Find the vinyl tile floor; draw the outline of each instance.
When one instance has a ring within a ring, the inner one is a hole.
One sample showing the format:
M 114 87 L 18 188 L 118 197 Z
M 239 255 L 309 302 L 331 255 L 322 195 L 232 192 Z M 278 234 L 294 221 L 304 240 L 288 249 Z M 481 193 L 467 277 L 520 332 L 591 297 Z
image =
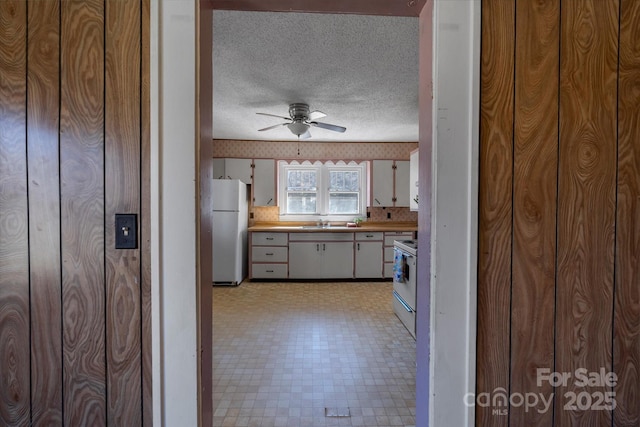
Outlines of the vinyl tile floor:
M 245 282 L 237 287 L 213 287 L 214 370 L 214 426 L 292 427 L 357 426 L 376 427 L 415 426 L 415 341 L 393 313 L 392 304 L 392 286 L 390 282 L 350 282 L 276 283 Z

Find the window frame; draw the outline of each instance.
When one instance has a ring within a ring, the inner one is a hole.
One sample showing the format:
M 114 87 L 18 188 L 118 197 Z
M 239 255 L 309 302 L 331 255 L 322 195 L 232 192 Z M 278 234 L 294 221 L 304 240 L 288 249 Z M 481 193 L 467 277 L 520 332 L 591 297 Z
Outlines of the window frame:
M 355 218 L 366 216 L 368 193 L 368 162 L 364 161 L 360 162 L 353 161 L 349 162 L 340 161 L 336 162 L 328 161 L 323 163 L 318 161 L 313 163 L 309 161 L 286 161 L 280 160 L 278 164 L 278 181 L 277 185 L 278 191 L 279 213 L 280 220 L 287 221 L 314 221 L 318 220 L 339 221 L 351 221 Z M 315 170 L 317 174 L 316 212 L 312 214 L 286 213 L 288 191 L 286 190 L 288 170 Z M 329 205 L 330 171 L 359 171 L 359 191 L 358 212 L 351 214 L 329 214 Z

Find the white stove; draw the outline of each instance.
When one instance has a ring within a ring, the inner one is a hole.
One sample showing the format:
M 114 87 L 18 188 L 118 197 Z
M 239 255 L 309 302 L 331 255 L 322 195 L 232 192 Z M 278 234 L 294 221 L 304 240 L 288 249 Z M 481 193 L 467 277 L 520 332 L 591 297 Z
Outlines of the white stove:
M 414 256 L 416 256 L 417 252 L 417 241 L 415 240 L 395 240 L 393 245 L 397 248 Z
M 414 338 L 416 337 L 416 283 L 417 241 L 413 240 L 404 240 L 400 241 L 396 240 L 394 246 L 393 302 L 394 312 Z

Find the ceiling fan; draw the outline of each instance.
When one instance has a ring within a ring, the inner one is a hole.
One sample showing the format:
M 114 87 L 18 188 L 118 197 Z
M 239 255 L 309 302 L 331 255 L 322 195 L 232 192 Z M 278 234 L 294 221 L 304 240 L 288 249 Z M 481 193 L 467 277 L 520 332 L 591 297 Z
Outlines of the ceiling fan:
M 311 137 L 309 130 L 310 127 L 313 126 L 333 131 L 342 133 L 346 131 L 346 127 L 315 121 L 327 115 L 317 110 L 310 112 L 308 104 L 300 103 L 293 103 L 289 105 L 289 113 L 290 117 L 286 117 L 267 113 L 256 113 L 256 114 L 280 118 L 288 121 L 258 130 L 263 131 L 274 129 L 283 126 L 287 126 L 292 133 L 300 139 L 307 139 Z

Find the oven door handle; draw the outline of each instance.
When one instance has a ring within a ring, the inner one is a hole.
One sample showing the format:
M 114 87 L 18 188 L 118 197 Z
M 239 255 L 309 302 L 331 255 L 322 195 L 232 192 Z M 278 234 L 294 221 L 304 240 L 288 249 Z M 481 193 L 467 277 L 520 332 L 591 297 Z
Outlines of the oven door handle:
M 393 291 L 393 295 L 400 303 L 405 309 L 407 311 L 410 313 L 414 311 L 409 307 L 409 306 L 400 296 L 396 291 Z

